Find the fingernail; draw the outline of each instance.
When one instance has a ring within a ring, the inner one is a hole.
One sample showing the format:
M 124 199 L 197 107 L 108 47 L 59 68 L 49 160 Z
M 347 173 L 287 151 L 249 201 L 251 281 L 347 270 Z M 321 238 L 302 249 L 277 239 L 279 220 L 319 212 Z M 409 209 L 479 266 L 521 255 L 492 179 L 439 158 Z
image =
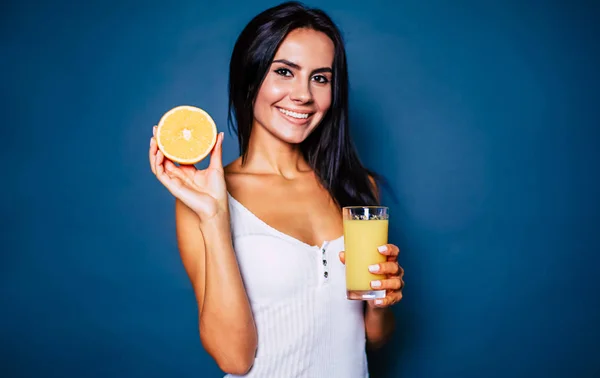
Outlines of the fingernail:
M 377 280 L 373 281 L 371 281 L 371 287 L 376 288 L 381 286 L 381 281 Z
M 379 247 L 378 246 L 378 251 L 381 253 L 386 252 L 388 249 L 386 245 L 384 245 Z
M 376 305 L 380 305 L 383 304 L 383 300 L 381 299 L 376 299 L 375 302 Z
M 373 265 L 370 265 L 368 268 L 369 271 L 372 272 L 377 272 L 379 269 L 379 265 L 377 264 Z

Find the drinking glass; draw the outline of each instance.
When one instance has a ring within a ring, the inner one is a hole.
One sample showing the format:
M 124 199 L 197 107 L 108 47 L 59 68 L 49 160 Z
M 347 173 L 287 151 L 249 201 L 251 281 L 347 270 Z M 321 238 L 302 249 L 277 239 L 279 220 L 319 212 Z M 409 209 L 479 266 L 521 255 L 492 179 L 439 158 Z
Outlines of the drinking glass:
M 387 207 L 379 206 L 349 206 L 343 208 L 343 224 L 344 238 L 347 299 L 358 300 L 368 300 L 385 297 L 387 291 L 371 289 L 370 281 L 386 279 L 386 275 L 374 274 L 368 270 L 368 266 L 386 261 L 388 257 L 378 252 L 378 247 L 388 243 L 388 225 L 389 215 Z

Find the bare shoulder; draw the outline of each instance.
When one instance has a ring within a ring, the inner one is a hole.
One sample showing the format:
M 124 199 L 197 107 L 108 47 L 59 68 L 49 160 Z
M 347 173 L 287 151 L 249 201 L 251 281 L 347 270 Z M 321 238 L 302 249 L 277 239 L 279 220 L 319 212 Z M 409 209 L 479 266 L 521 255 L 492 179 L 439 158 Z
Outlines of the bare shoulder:
M 237 196 L 240 192 L 244 192 L 243 188 L 249 189 L 254 185 L 252 185 L 256 180 L 256 176 L 252 174 L 245 172 L 242 166 L 241 161 L 241 157 L 240 157 L 224 167 L 224 172 L 227 190 L 232 196 L 237 198 Z

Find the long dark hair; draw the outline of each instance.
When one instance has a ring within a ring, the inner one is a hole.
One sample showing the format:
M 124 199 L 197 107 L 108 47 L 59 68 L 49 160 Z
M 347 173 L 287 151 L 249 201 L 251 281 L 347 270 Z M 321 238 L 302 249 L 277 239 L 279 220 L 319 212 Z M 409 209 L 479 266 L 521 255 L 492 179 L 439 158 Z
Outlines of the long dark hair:
M 360 160 L 349 134 L 348 99 L 348 75 L 345 48 L 340 32 L 328 15 L 321 10 L 307 7 L 300 2 L 286 2 L 262 12 L 252 19 L 240 34 L 235 44 L 230 61 L 228 123 L 237 135 L 243 163 L 246 160 L 253 121 L 253 106 L 259 90 L 278 48 L 288 33 L 297 28 L 308 28 L 324 33 L 333 41 L 335 48 L 334 54 L 332 82 L 332 105 L 319 125 L 300 145 L 304 157 L 320 179 L 321 183 L 328 191 L 339 206 L 364 205 L 378 205 L 378 198 L 375 187 L 370 179 L 379 180 L 379 176 L 364 167 Z

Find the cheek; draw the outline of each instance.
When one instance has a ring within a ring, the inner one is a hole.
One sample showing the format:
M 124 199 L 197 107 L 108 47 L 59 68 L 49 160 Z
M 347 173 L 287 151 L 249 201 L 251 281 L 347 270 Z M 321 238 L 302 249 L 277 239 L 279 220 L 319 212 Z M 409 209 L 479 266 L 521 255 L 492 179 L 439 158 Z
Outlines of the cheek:
M 263 83 L 259 92 L 257 99 L 257 106 L 259 102 L 261 106 L 267 107 L 277 102 L 285 96 L 286 92 L 285 85 L 269 78 L 267 78 Z
M 332 101 L 332 93 L 330 89 L 324 89 L 320 91 L 319 91 L 314 94 L 315 101 L 320 111 L 325 112 L 330 108 Z

